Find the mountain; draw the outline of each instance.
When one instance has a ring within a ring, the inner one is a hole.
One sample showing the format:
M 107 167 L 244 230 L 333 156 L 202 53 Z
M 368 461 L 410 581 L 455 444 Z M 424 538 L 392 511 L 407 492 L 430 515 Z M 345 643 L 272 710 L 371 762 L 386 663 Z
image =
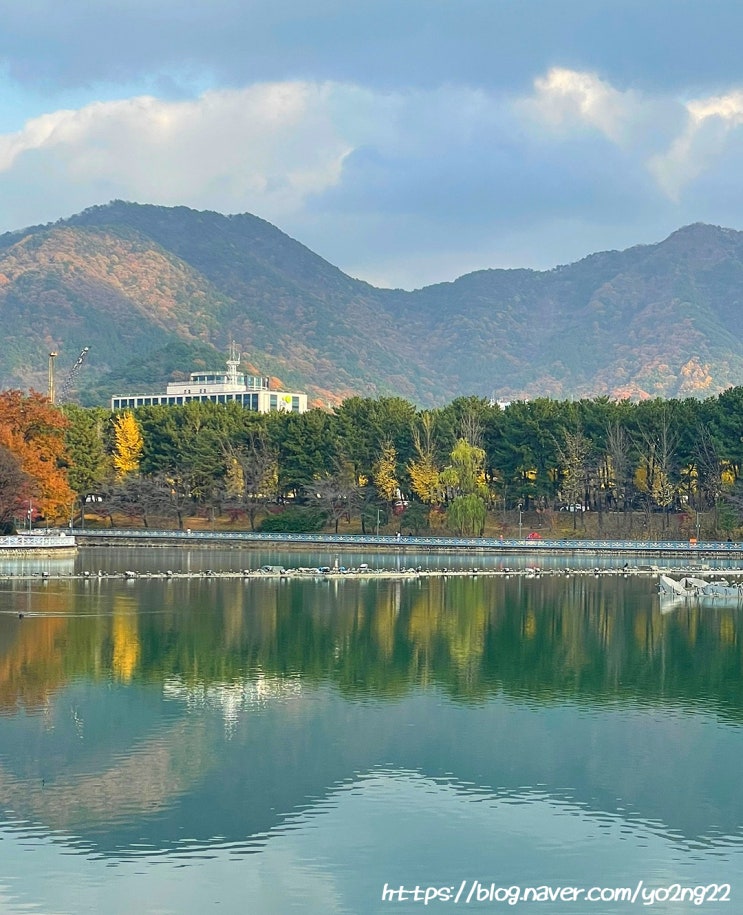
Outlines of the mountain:
M 267 222 L 249 214 L 232 216 L 114 201 L 55 223 L 0 235 L 0 310 L 5 342 L 0 352 L 0 386 L 47 389 L 47 353 L 59 350 L 57 377 L 61 379 L 84 345 L 91 350 L 75 382 L 83 403 L 105 403 L 111 393 L 161 389 L 165 381 L 198 368 L 222 368 L 230 340 L 237 340 L 252 371 L 271 375 L 290 389 L 307 390 L 314 403 L 334 402 L 345 396 L 395 394 L 425 406 L 445 403 L 457 396 L 471 394 L 499 397 L 708 396 L 743 381 L 743 324 L 738 320 L 743 292 L 743 232 L 700 224 L 682 228 L 658 244 L 590 255 L 577 263 L 549 270 L 486 270 L 412 292 L 379 289 L 345 274 Z

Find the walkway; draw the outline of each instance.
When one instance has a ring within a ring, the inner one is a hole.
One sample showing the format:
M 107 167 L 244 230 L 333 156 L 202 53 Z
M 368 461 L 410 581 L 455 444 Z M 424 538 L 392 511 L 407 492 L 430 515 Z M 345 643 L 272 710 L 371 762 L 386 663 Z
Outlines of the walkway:
M 733 558 L 743 560 L 743 543 L 704 541 L 696 543 L 685 541 L 575 540 L 524 539 L 506 540 L 492 538 L 402 537 L 383 535 L 286 534 L 270 533 L 151 530 L 75 530 L 78 546 L 171 546 L 179 544 L 207 547 L 238 548 L 248 549 L 253 548 L 280 547 L 284 549 L 335 548 L 342 546 L 347 551 L 400 551 L 404 553 L 455 553 L 560 555 L 583 554 L 605 555 L 701 558 Z

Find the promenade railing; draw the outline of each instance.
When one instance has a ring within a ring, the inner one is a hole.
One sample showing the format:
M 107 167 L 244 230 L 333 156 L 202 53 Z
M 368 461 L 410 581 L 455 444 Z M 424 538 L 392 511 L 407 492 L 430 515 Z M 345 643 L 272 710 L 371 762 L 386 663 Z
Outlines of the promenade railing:
M 734 542 L 673 540 L 609 540 L 531 539 L 471 538 L 358 534 L 276 533 L 175 530 L 131 529 L 84 530 L 75 529 L 74 533 L 80 546 L 93 542 L 114 544 L 128 541 L 206 544 L 227 543 L 250 545 L 300 545 L 335 548 L 342 546 L 399 549 L 407 551 L 518 552 L 545 553 L 650 554 L 719 555 L 743 554 L 743 544 Z

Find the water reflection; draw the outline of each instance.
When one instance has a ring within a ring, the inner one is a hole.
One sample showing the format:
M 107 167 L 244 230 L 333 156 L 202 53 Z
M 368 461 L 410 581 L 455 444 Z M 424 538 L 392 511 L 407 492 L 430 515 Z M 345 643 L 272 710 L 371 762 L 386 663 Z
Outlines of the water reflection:
M 492 881 L 494 861 L 507 882 L 584 883 L 591 873 L 624 884 L 628 875 L 720 880 L 743 864 L 743 801 L 739 789 L 739 760 L 743 751 L 740 610 L 688 608 L 663 616 L 650 578 L 469 578 L 322 582 L 215 579 L 125 581 L 106 579 L 0 583 L 0 835 L 4 848 L 32 849 L 62 875 L 57 848 L 74 849 L 80 862 L 116 862 L 122 883 L 136 882 L 127 860 L 208 869 L 223 902 L 233 904 L 249 882 L 263 903 L 255 911 L 287 911 L 301 903 L 297 879 L 312 887 L 310 911 L 383 911 L 378 898 L 383 882 L 437 884 L 475 870 Z M 12 882 L 0 867 L 0 901 L 9 910 L 34 901 L 55 911 L 77 911 L 53 879 L 26 884 L 22 855 Z M 193 896 L 162 901 L 162 911 L 202 911 L 203 894 L 188 877 Z M 158 877 L 141 880 L 161 899 Z M 230 862 L 249 862 L 248 871 L 230 871 Z M 99 893 L 104 879 L 85 869 Z M 274 896 L 261 880 L 272 874 Z M 105 909 L 118 911 L 114 892 Z
M 543 550 L 510 555 L 485 554 L 474 556 L 468 552 L 445 554 L 429 550 L 416 552 L 408 547 L 391 549 L 387 552 L 344 551 L 343 549 L 307 551 L 270 548 L 251 548 L 235 545 L 231 548 L 200 549 L 183 546 L 176 547 L 132 548 L 83 547 L 75 560 L 55 560 L 37 561 L 38 571 L 48 570 L 50 562 L 64 573 L 63 562 L 73 566 L 78 573 L 84 570 L 108 573 L 130 569 L 145 572 L 162 572 L 168 569 L 180 572 L 202 572 L 208 569 L 235 571 L 260 568 L 263 564 L 288 567 L 332 567 L 335 563 L 350 568 L 366 563 L 372 568 L 401 569 L 420 566 L 431 570 L 471 568 L 475 566 L 484 569 L 521 569 L 532 567 L 547 569 L 562 569 L 568 567 L 576 569 L 617 568 L 627 562 L 634 567 L 674 568 L 681 564 L 687 568 L 710 568 L 722 570 L 739 567 L 740 561 L 723 556 L 705 557 L 690 565 L 687 559 L 672 557 L 633 558 L 590 554 L 547 555 Z M 0 574 L 16 574 L 35 570 L 29 560 L 10 562 L 0 560 Z

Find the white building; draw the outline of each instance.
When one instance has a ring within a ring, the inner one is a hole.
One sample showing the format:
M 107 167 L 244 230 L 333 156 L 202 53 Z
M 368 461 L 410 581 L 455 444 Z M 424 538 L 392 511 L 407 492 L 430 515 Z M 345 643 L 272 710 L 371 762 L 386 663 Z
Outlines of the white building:
M 167 383 L 165 393 L 145 394 L 130 394 L 111 397 L 111 410 L 130 409 L 145 406 L 165 405 L 170 406 L 182 405 L 194 401 L 209 401 L 222 404 L 237 402 L 247 409 L 262 413 L 274 411 L 303 413 L 307 411 L 307 394 L 270 390 L 269 377 L 248 375 L 238 371 L 239 358 L 233 343 L 225 372 L 194 372 L 190 374 L 188 381 Z

